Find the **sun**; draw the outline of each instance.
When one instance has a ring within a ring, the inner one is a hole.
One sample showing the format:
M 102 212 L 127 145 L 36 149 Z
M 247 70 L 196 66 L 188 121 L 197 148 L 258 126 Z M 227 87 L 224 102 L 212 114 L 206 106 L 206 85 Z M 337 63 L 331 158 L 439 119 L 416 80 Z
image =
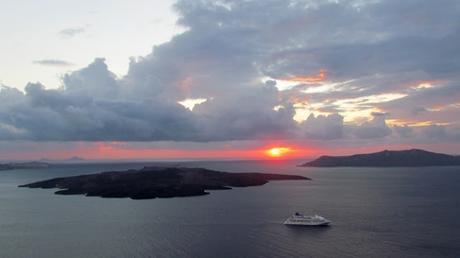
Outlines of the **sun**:
M 269 156 L 274 158 L 278 158 L 283 156 L 290 152 L 291 150 L 289 148 L 285 147 L 274 147 L 272 148 L 267 150 L 266 153 Z

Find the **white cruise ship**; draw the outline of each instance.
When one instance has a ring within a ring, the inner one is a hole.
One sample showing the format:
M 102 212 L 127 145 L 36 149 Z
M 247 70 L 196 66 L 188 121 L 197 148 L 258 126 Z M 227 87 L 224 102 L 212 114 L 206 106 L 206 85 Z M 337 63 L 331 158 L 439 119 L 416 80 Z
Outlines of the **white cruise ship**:
M 311 216 L 307 216 L 297 212 L 296 213 L 287 219 L 284 223 L 285 225 L 302 226 L 328 226 L 331 222 L 332 221 L 328 220 L 321 216 L 317 215 Z

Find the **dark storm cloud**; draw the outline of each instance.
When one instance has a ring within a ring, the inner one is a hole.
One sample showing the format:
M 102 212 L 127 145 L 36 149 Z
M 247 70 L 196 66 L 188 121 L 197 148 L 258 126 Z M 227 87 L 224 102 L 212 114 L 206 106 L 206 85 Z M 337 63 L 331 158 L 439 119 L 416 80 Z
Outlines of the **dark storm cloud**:
M 420 114 L 433 112 L 433 107 L 440 103 L 449 104 L 445 117 L 458 113 L 458 82 L 460 43 L 460 2 L 456 1 L 322 1 L 287 1 L 283 0 L 233 1 L 203 1 L 181 0 L 174 5 L 180 17 L 178 23 L 187 29 L 166 43 L 154 47 L 151 54 L 131 61 L 127 75 L 120 79 L 110 72 L 103 59 L 98 58 L 87 67 L 63 76 L 63 86 L 57 90 L 50 90 L 37 83 L 27 85 L 24 93 L 4 86 L 0 94 L 0 127 L 0 139 L 60 140 L 177 141 L 214 141 L 286 138 L 301 138 L 327 140 L 347 138 L 354 139 L 375 139 L 393 137 L 393 131 L 402 136 L 410 136 L 411 127 L 390 128 L 385 121 L 389 118 L 408 118 L 407 112 L 423 110 Z M 295 104 L 300 101 L 319 105 L 314 111 L 329 112 L 329 115 L 311 115 L 301 123 L 294 122 Z M 382 113 L 376 113 L 367 121 L 344 123 L 344 114 L 351 109 L 360 109 L 378 108 Z M 304 81 L 291 89 L 282 92 L 275 85 L 274 79 L 291 78 L 317 78 L 314 84 Z M 177 103 L 188 98 L 201 98 L 207 100 L 190 111 Z M 410 88 L 423 80 L 438 81 L 440 86 L 424 90 Z M 397 93 L 405 97 L 389 102 L 379 100 L 378 94 Z M 59 32 L 69 38 L 83 32 L 85 28 L 70 28 Z M 327 90 L 314 92 L 316 88 L 322 86 L 323 79 L 334 86 Z M 350 102 L 351 107 L 340 106 L 340 101 L 363 98 Z M 323 78 L 317 76 L 322 70 L 326 71 Z M 262 78 L 273 78 L 264 83 Z

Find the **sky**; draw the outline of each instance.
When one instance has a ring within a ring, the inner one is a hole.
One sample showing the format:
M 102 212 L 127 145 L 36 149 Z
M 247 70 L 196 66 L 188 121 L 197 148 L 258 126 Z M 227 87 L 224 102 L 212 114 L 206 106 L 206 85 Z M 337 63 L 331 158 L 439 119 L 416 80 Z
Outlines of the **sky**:
M 19 0 L 1 1 L 0 30 L 2 37 L 0 45 L 0 160 L 63 159 L 77 156 L 89 159 L 228 159 L 303 158 L 326 154 L 338 155 L 392 149 L 420 148 L 460 155 L 460 2 L 455 0 L 426 1 L 418 0 L 327 1 L 305 0 L 197 0 L 157 1 L 97 0 L 93 1 Z

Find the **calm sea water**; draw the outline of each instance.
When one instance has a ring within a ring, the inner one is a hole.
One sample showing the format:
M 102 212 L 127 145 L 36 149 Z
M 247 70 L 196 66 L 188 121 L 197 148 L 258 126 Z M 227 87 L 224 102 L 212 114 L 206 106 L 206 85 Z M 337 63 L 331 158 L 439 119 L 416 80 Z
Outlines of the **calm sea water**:
M 276 162 L 190 162 L 185 165 L 239 172 L 265 172 L 297 174 L 311 177 L 314 181 L 296 181 L 274 182 L 259 187 L 239 188 L 227 191 L 213 191 L 209 196 L 147 200 L 113 199 L 77 196 L 57 196 L 50 190 L 17 188 L 17 185 L 60 176 L 142 167 L 145 164 L 120 164 L 64 165 L 47 169 L 0 171 L 0 257 L 391 257 L 460 257 L 460 167 L 414 168 L 298 168 L 295 161 Z M 281 223 L 295 211 L 322 215 L 334 221 L 330 228 L 300 228 L 286 227 Z

